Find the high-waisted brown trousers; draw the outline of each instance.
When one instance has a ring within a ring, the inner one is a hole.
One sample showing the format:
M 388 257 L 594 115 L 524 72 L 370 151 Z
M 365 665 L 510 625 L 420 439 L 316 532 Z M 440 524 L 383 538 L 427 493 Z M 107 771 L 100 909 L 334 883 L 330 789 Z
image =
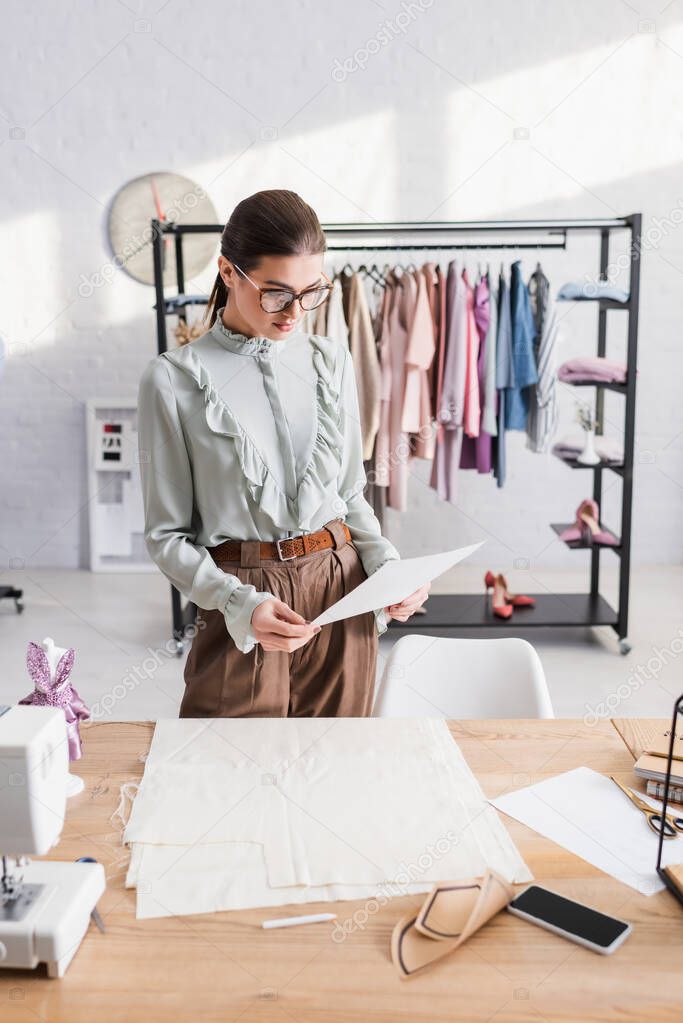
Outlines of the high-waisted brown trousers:
M 373 703 L 378 644 L 375 616 L 372 611 L 322 626 L 321 630 L 296 651 L 264 651 L 258 642 L 247 655 L 238 649 L 227 630 L 222 609 L 198 609 L 197 628 L 186 663 L 184 677 L 186 687 L 178 717 L 370 717 Z M 361 583 L 367 576 L 354 543 L 347 540 L 338 520 L 326 524 L 334 536 L 335 547 L 322 549 L 287 561 L 276 559 L 260 560 L 259 541 L 242 541 L 241 562 L 218 562 L 219 566 L 260 591 L 270 591 L 309 621 Z

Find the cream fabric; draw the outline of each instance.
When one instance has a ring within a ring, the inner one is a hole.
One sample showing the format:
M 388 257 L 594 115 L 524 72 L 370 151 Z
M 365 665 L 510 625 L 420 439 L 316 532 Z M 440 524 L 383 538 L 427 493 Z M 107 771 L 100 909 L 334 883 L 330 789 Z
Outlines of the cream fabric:
M 255 843 L 230 842 L 183 847 L 134 844 L 126 884 L 127 888 L 136 887 L 136 918 L 140 919 L 275 906 L 344 901 L 420 893 L 431 890 L 431 882 L 409 882 L 407 872 L 388 886 L 340 884 L 317 886 L 270 887 L 262 847 Z
M 301 331 L 280 341 L 237 334 L 223 326 L 221 309 L 214 326 L 197 340 L 152 358 L 141 375 L 138 399 L 138 435 L 147 550 L 160 569 L 187 599 L 206 609 L 221 609 L 237 648 L 248 654 L 256 643 L 250 625 L 253 608 L 275 595 L 245 584 L 216 565 L 207 549 L 229 539 L 267 541 L 320 529 L 327 520 L 344 518 L 368 576 L 388 560 L 399 558 L 399 551 L 381 534 L 380 524 L 364 495 L 366 479 L 354 368 L 349 350 L 332 339 Z M 388 628 L 384 609 L 376 609 L 377 632 L 381 635 Z
M 420 891 L 435 881 L 479 874 L 489 866 L 511 882 L 527 881 L 532 877 L 497 815 L 486 799 L 443 720 L 350 718 L 218 719 L 163 720 L 157 723 L 142 781 L 123 835 L 133 848 L 128 884 L 140 884 L 139 912 L 153 915 L 156 901 L 165 912 L 191 912 L 295 902 L 359 898 L 403 876 Z

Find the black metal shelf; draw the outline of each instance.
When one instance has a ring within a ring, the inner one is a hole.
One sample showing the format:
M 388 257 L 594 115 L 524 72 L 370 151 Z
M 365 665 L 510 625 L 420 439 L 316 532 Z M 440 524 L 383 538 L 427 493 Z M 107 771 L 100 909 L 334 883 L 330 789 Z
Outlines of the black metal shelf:
M 584 304 L 594 304 L 605 310 L 629 310 L 631 306 L 630 299 L 623 302 L 613 299 L 603 299 L 597 297 L 593 298 L 578 298 L 558 299 L 558 301 L 569 303 Z
M 607 550 L 611 550 L 618 554 L 621 552 L 621 541 L 616 545 L 607 544 L 594 541 L 592 545 L 588 545 L 583 543 L 575 543 L 571 541 L 563 541 L 571 550 L 592 550 L 593 547 L 598 547 Z M 551 527 L 558 535 L 573 524 L 571 523 L 551 523 Z M 619 541 L 618 535 L 613 530 L 603 526 L 606 532 L 611 533 Z
M 568 459 L 552 451 L 553 456 L 570 469 L 583 470 L 609 470 L 619 475 L 623 476 L 625 467 L 623 463 L 611 463 L 606 461 L 602 461 L 594 465 L 586 464 L 580 462 L 576 459 Z
M 627 383 L 615 382 L 580 381 L 561 381 L 564 385 L 571 387 L 593 387 L 612 391 L 626 395 L 628 388 Z
M 395 620 L 389 622 L 388 631 L 420 631 L 472 628 L 489 628 L 502 630 L 519 629 L 530 627 L 618 626 L 618 614 L 601 595 L 586 593 L 537 593 L 528 595 L 534 597 L 536 602 L 533 607 L 516 608 L 509 619 L 501 619 L 492 613 L 490 599 L 484 595 L 472 594 L 436 594 L 429 596 L 424 606 L 427 611 L 423 614 L 415 614 L 405 623 Z
M 599 277 L 606 281 L 611 233 L 626 230 L 630 233 L 630 270 L 629 299 L 626 303 L 600 297 L 567 301 L 595 303 L 598 307 L 597 356 L 606 356 L 608 311 L 619 309 L 628 313 L 627 383 L 617 384 L 587 382 L 572 386 L 594 386 L 595 395 L 595 421 L 604 422 L 604 391 L 609 390 L 624 394 L 624 464 L 618 465 L 602 462 L 593 467 L 555 456 L 571 469 L 593 469 L 593 499 L 601 503 L 603 469 L 608 469 L 622 477 L 621 530 L 618 609 L 613 609 L 599 594 L 601 545 L 591 546 L 590 593 L 573 594 L 536 594 L 536 607 L 517 609 L 508 621 L 494 616 L 485 597 L 473 595 L 435 595 L 427 599 L 426 614 L 415 614 L 405 623 L 392 621 L 388 627 L 394 631 L 425 631 L 484 626 L 501 630 L 529 626 L 576 626 L 609 625 L 618 633 L 622 654 L 630 649 L 626 641 L 628 621 L 638 327 L 642 213 L 622 217 L 593 219 L 441 222 L 353 223 L 322 224 L 330 251 L 389 251 L 409 249 L 504 249 L 522 247 L 538 249 L 566 248 L 568 234 L 588 232 L 600 235 Z M 155 281 L 157 340 L 159 354 L 167 349 L 167 316 L 174 315 L 185 320 L 187 306 L 206 304 L 208 296 L 186 295 L 182 241 L 187 234 L 222 233 L 223 224 L 177 224 L 151 220 Z M 173 235 L 178 295 L 165 298 L 163 277 L 164 235 Z M 172 586 L 173 632 L 181 654 L 182 629 L 193 606 L 181 607 L 179 592 Z M 462 241 L 465 234 L 475 237 Z M 528 238 L 520 244 L 520 236 Z

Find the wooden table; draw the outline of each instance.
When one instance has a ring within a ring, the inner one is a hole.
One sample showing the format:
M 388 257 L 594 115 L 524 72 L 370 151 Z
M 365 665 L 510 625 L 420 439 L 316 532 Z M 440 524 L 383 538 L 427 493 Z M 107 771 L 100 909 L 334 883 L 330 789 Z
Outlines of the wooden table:
M 422 902 L 424 895 L 393 898 L 341 943 L 331 940 L 332 923 L 264 932 L 259 921 L 278 912 L 240 911 L 136 921 L 134 891 L 123 887 L 130 851 L 120 844 L 121 822 L 109 819 L 118 805 L 120 783 L 141 778 L 154 723 L 97 723 L 83 728 L 84 756 L 75 769 L 86 781 L 86 791 L 69 801 L 62 838 L 50 857 L 68 860 L 91 854 L 105 864 L 109 887 L 98 904 L 108 931 L 103 935 L 92 924 L 64 979 L 47 979 L 43 966 L 37 971 L 0 970 L 0 1020 L 4 1023 L 163 1023 L 182 1021 L 261 1023 L 435 1023 L 455 1020 L 580 1022 L 614 1020 L 644 1023 L 683 1020 L 683 910 L 668 891 L 647 898 L 515 821 L 502 817 L 538 882 L 634 923 L 633 933 L 613 956 L 602 957 L 502 912 L 466 944 L 423 975 L 400 981 L 389 955 L 392 926 L 403 913 Z M 633 784 L 632 763 L 647 730 L 667 727 L 668 721 L 600 720 L 594 725 L 571 719 L 454 721 L 448 725 L 489 798 L 584 764 Z M 334 904 L 340 924 L 364 907 L 361 901 Z M 310 912 L 330 910 L 330 904 L 310 904 Z

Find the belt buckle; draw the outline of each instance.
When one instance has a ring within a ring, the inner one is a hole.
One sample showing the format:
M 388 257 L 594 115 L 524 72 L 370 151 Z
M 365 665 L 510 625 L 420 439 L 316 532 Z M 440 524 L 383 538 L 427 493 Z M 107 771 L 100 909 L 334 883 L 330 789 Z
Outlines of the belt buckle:
M 280 561 L 284 561 L 291 560 L 297 557 L 297 555 L 293 554 L 289 556 L 282 556 L 280 544 L 295 538 L 287 538 L 282 538 L 275 541 L 277 551 L 278 555 Z

